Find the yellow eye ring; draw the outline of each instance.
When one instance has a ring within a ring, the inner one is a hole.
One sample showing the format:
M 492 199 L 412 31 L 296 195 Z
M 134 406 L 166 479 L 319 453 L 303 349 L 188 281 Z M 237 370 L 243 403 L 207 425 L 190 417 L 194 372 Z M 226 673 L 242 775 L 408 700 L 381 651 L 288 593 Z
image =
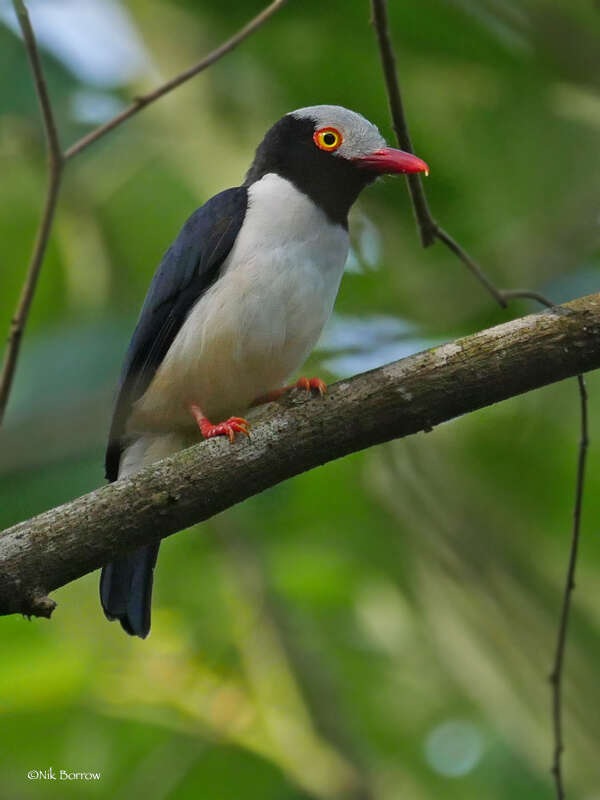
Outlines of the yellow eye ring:
M 343 138 L 340 132 L 336 129 L 332 127 L 326 127 L 316 131 L 313 136 L 313 140 L 320 149 L 330 152 L 337 150 L 341 145 L 343 141 Z

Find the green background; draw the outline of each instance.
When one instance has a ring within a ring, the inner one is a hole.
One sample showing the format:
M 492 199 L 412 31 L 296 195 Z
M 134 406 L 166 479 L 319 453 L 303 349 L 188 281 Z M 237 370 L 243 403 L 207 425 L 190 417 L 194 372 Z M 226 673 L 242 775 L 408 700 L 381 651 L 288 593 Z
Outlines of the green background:
M 129 638 L 101 615 L 95 573 L 53 593 L 59 605 L 51 620 L 0 619 L 0 796 L 16 800 L 74 797 L 225 800 L 335 798 L 487 800 L 552 798 L 549 675 L 569 545 L 579 422 L 576 383 L 570 380 L 475 413 L 415 437 L 359 453 L 296 478 L 164 543 L 155 581 L 152 635 L 145 641 Z M 302 3 L 294 0 L 237 50 L 70 162 L 0 441 L 0 528 L 101 486 L 103 450 L 121 360 L 154 267 L 188 215 L 216 191 L 239 183 L 266 128 L 285 112 L 305 105 L 336 102 L 364 113 L 393 141 L 367 2 Z M 392 31 L 415 150 L 432 168 L 426 187 L 435 216 L 483 265 L 498 287 L 538 289 L 558 303 L 597 290 L 600 276 L 600 9 L 588 0 L 411 0 L 390 3 Z M 355 256 L 341 287 L 334 324 L 306 370 L 330 381 L 534 310 L 527 302 L 502 312 L 443 245 L 421 250 L 403 179 L 387 178 L 365 192 L 351 218 Z M 578 577 L 567 654 L 564 694 L 566 751 L 564 761 L 569 800 L 600 799 L 600 602 L 598 592 L 600 569 L 600 378 L 589 375 L 591 436 Z M 117 105 L 193 63 L 262 8 L 258 0 L 164 2 L 132 0 L 124 5 L 151 63 L 126 85 L 92 86 L 46 47 L 42 53 L 64 146 L 91 128 L 76 117 L 74 99 L 91 90 Z M 31 250 L 46 181 L 43 133 L 23 46 L 9 28 L 0 26 L 0 331 L 7 330 Z M 27 780 L 29 769 L 101 772 L 99 782 Z

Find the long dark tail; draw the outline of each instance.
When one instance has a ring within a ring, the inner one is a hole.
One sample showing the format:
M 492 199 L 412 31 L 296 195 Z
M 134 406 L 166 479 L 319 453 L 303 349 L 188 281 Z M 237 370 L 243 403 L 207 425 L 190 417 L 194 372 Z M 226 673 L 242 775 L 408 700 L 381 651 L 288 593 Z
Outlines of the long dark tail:
M 151 621 L 151 601 L 154 569 L 160 545 L 158 543 L 140 548 L 132 553 L 109 564 L 102 569 L 100 584 L 100 597 L 104 612 L 109 620 L 118 619 L 126 633 L 144 638 L 149 634 Z

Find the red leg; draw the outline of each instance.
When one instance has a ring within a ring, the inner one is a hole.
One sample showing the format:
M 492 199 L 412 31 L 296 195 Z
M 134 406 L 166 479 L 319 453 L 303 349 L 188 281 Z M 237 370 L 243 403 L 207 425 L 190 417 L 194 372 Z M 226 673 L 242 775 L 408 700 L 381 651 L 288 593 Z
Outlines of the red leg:
M 257 406 L 278 399 L 284 393 L 296 388 L 302 389 L 308 392 L 315 389 L 322 397 L 327 391 L 327 385 L 320 379 L 315 377 L 308 379 L 303 376 L 294 383 L 279 389 L 273 390 L 257 398 L 252 402 L 251 406 Z
M 224 435 L 228 436 L 229 440 L 233 443 L 236 433 L 243 433 L 249 437 L 250 435 L 248 429 L 249 424 L 245 419 L 238 417 L 231 417 L 226 421 L 216 424 L 211 423 L 204 415 L 199 406 L 195 404 L 190 404 L 190 411 L 194 417 L 202 434 L 206 438 L 211 438 L 217 436 Z

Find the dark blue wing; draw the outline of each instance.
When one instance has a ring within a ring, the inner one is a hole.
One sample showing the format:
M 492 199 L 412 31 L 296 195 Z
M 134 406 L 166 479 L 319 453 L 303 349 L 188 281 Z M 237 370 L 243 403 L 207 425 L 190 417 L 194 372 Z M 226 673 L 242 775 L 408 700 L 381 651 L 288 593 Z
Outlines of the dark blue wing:
M 238 187 L 219 193 L 191 215 L 164 256 L 154 276 L 147 294 L 124 362 L 119 390 L 114 410 L 106 456 L 106 478 L 116 481 L 124 440 L 125 426 L 133 404 L 145 391 L 191 309 L 199 298 L 216 280 L 221 266 L 231 249 L 243 222 L 247 206 L 247 187 Z

